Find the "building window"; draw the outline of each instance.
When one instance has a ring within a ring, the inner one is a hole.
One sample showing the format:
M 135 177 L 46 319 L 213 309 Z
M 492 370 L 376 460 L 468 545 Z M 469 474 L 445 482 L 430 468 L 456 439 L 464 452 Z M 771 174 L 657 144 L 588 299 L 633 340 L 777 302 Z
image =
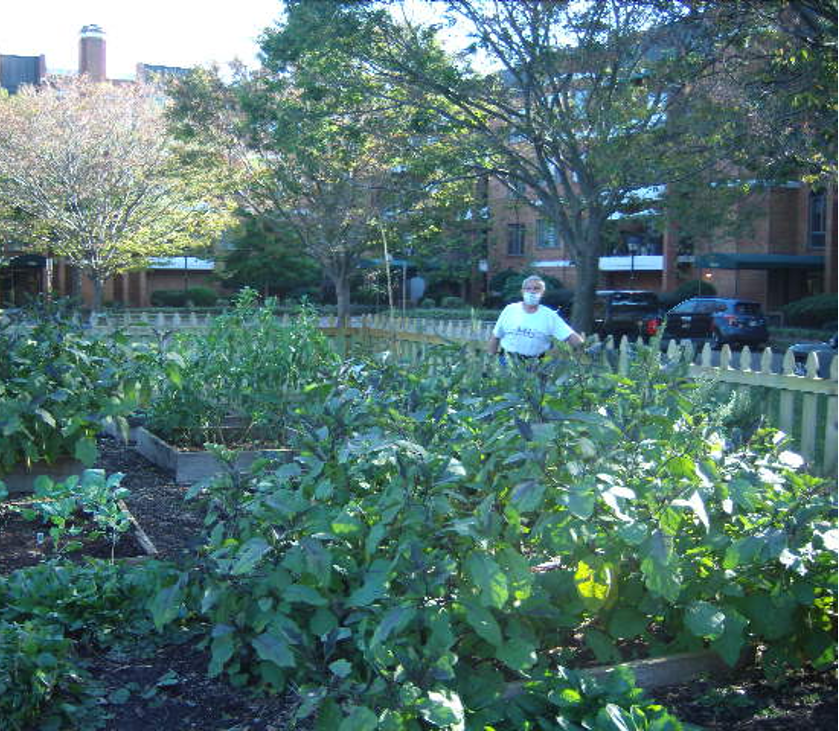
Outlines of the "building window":
M 525 230 L 525 224 L 515 224 L 508 224 L 507 247 L 507 254 L 511 256 L 524 256 Z
M 809 202 L 809 220 L 808 243 L 811 248 L 820 249 L 824 249 L 826 240 L 826 196 L 824 191 L 818 192 L 814 191 L 810 193 Z
M 539 219 L 537 222 L 536 247 L 541 249 L 548 248 L 557 248 L 559 245 L 557 230 L 555 223 L 546 219 Z

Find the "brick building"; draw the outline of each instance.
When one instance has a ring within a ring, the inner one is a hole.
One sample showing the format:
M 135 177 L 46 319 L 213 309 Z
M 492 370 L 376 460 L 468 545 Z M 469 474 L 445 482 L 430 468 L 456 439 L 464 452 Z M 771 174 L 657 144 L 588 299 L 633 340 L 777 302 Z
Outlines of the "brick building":
M 691 242 L 681 241 L 674 227 L 663 225 L 649 226 L 644 219 L 628 216 L 616 221 L 617 239 L 607 244 L 600 260 L 600 287 L 606 289 L 632 288 L 661 292 L 673 290 L 684 281 L 702 279 L 713 284 L 720 296 L 739 296 L 757 300 L 770 312 L 793 300 L 813 294 L 837 291 L 836 250 L 837 246 L 836 187 L 831 185 L 826 191 L 815 191 L 800 182 L 768 187 L 747 197 L 740 205 L 747 208 L 753 221 L 750 232 L 736 237 L 717 236 L 709 225 L 708 237 Z M 568 288 L 573 288 L 576 272 L 573 255 L 550 221 L 539 217 L 538 212 L 494 179 L 488 186 L 487 203 L 492 214 L 487 239 L 489 276 L 502 270 L 531 268 L 558 279 Z M 661 190 L 649 189 L 651 206 Z
M 78 295 L 86 303 L 93 302 L 92 284 L 61 259 L 53 260 L 39 254 L 27 253 L 13 241 L 5 240 L 0 236 L 0 307 L 19 304 L 48 288 L 48 281 L 52 282 L 52 291 L 59 296 Z M 160 290 L 177 290 L 200 286 L 219 288 L 212 276 L 215 262 L 190 256 L 155 258 L 147 269 L 123 273 L 104 282 L 103 301 L 135 307 L 149 306 L 152 291 Z M 46 74 L 46 56 L 17 56 L 0 54 L 0 86 L 10 93 L 16 93 L 23 84 L 40 85 Z M 79 59 L 78 72 L 98 81 L 107 81 L 107 52 L 105 34 L 100 26 L 91 24 L 82 27 L 79 38 Z M 157 75 L 184 75 L 189 69 L 137 63 L 137 79 L 147 81 Z

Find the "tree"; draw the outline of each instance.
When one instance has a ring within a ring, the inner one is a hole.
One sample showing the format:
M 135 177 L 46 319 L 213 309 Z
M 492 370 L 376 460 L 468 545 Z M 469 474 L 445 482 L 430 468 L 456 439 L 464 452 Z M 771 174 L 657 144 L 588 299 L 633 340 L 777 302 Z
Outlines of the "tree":
M 758 158 L 766 170 L 778 177 L 801 177 L 815 185 L 835 183 L 837 154 L 837 0 L 715 0 L 707 3 L 707 12 L 716 14 L 718 27 L 731 41 L 723 63 L 718 66 L 714 92 L 735 97 L 751 124 L 751 135 L 757 144 L 744 152 Z
M 207 245 L 231 221 L 220 160 L 201 145 L 176 143 L 167 132 L 164 111 L 166 102 L 159 89 L 141 84 L 101 84 L 84 77 L 55 78 L 38 87 L 24 87 L 17 95 L 0 97 L 0 211 L 6 211 L 0 222 L 4 235 L 26 242 L 32 250 L 62 257 L 90 278 L 94 289 L 93 310 L 101 308 L 103 282 L 115 274 L 146 265 L 150 257 L 169 255 Z
M 222 273 L 226 287 L 236 289 L 249 285 L 261 292 L 263 296 L 290 297 L 315 294 L 321 289 L 322 277 L 319 265 L 309 257 L 301 257 L 297 238 L 293 230 L 278 231 L 276 226 L 267 226 L 262 218 L 240 211 L 238 215 L 240 222 L 238 226 L 225 234 L 225 241 L 233 246 L 224 254 Z
M 726 164 L 751 141 L 750 130 L 741 108 L 703 92 L 733 40 L 714 27 L 715 14 L 695 11 L 704 3 L 673 3 L 654 0 L 605 0 L 576 2 L 532 0 L 449 0 L 451 13 L 468 27 L 473 43 L 457 56 L 444 52 L 436 39 L 441 27 L 397 22 L 373 3 L 340 3 L 344 15 L 366 25 L 366 35 L 377 38 L 357 48 L 357 64 L 364 72 L 388 81 L 382 88 L 408 90 L 443 116 L 457 129 L 479 139 L 484 153 L 473 161 L 553 222 L 561 238 L 571 248 L 577 267 L 573 321 L 578 329 L 590 330 L 604 223 L 622 211 L 643 206 L 653 196 L 660 207 L 671 203 L 666 191 L 702 186 L 706 198 L 733 192 L 726 186 L 710 186 L 714 179 L 737 177 L 737 170 Z M 685 197 L 675 194 L 671 201 L 679 204 Z M 300 9 L 296 4 L 289 6 L 290 16 Z
M 232 158 L 240 172 L 237 193 L 241 206 L 259 217 L 266 228 L 296 234 L 300 252 L 316 260 L 335 287 L 339 318 L 349 316 L 351 279 L 362 259 L 374 254 L 406 253 L 411 241 L 419 242 L 433 229 L 434 211 L 451 210 L 452 201 L 472 188 L 461 178 L 450 179 L 443 173 L 453 150 L 446 135 L 436 135 L 438 120 L 421 113 L 405 114 L 405 103 L 380 103 L 385 94 L 371 89 L 378 81 L 351 73 L 347 66 L 352 60 L 341 51 L 347 32 L 331 24 L 322 44 L 302 44 L 296 29 L 285 25 L 265 33 L 263 45 L 265 69 L 251 75 L 239 74 L 230 85 L 222 83 L 216 70 L 202 71 L 178 82 L 171 90 L 177 102 L 172 115 L 184 137 L 211 139 Z M 330 84 L 330 79 L 343 67 L 352 84 Z M 411 229 L 423 231 L 410 240 Z

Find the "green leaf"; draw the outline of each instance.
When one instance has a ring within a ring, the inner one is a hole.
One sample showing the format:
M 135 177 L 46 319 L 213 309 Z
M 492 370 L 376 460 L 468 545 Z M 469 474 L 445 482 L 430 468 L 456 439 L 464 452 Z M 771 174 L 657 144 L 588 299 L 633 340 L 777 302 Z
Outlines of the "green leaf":
M 694 635 L 711 639 L 716 639 L 722 634 L 725 628 L 725 614 L 712 604 L 704 601 L 695 601 L 688 606 L 685 615 L 685 624 Z
M 613 640 L 606 634 L 596 629 L 587 629 L 584 634 L 584 639 L 585 643 L 593 652 L 597 660 L 602 663 L 619 660 L 620 655 Z
M 540 507 L 545 493 L 545 485 L 535 480 L 527 480 L 515 486 L 511 492 L 510 501 L 515 509 L 520 513 L 524 513 L 536 510 Z
M 321 637 L 327 634 L 338 626 L 338 620 L 332 612 L 323 607 L 319 607 L 315 612 L 310 621 L 309 626 L 310 631 L 315 635 Z
M 321 595 L 318 591 L 308 586 L 300 584 L 293 584 L 285 588 L 283 595 L 284 600 L 290 602 L 297 602 L 322 607 L 328 604 L 327 599 Z
M 149 607 L 156 629 L 160 630 L 164 626 L 174 620 L 178 615 L 183 604 L 183 599 L 182 582 L 179 580 L 173 584 L 158 591 L 151 601 Z
M 694 491 L 688 500 L 673 500 L 671 504 L 678 507 L 686 507 L 692 510 L 704 527 L 707 532 L 709 529 L 709 521 L 704 502 L 698 492 Z
M 517 672 L 523 672 L 534 665 L 537 661 L 536 648 L 532 643 L 520 638 L 515 638 L 504 643 L 496 652 L 496 657 L 511 669 Z
M 42 421 L 52 428 L 56 428 L 56 422 L 53 416 L 49 412 L 44 409 L 40 407 L 36 407 L 33 411 Z
M 75 458 L 82 462 L 86 467 L 92 467 L 98 457 L 98 451 L 95 440 L 89 437 L 83 437 L 76 442 L 74 449 L 74 454 Z
M 642 560 L 641 567 L 646 587 L 654 594 L 665 598 L 672 602 L 677 601 L 682 587 L 681 577 L 676 564 L 661 564 L 649 557 Z
M 260 658 L 265 661 L 271 662 L 280 667 L 294 667 L 296 663 L 293 652 L 290 649 L 286 640 L 283 637 L 266 632 L 252 639 L 251 643 Z
M 340 659 L 329 664 L 329 668 L 332 673 L 338 677 L 345 678 L 352 672 L 352 664 L 348 661 L 344 659 Z
M 231 570 L 231 575 L 242 575 L 250 572 L 262 558 L 271 548 L 265 539 L 259 537 L 255 537 L 248 540 L 238 551 L 236 560 Z
M 364 584 L 353 592 L 347 599 L 347 606 L 360 607 L 367 606 L 385 595 L 385 586 L 389 571 L 389 563 L 380 559 L 373 562 L 365 575 Z
M 499 566 L 488 554 L 480 552 L 473 552 L 467 559 L 465 563 L 466 572 L 473 583 L 479 590 L 479 599 L 482 604 L 499 608 L 505 604 L 509 596 L 508 584 L 506 576 Z
M 213 630 L 213 637 L 210 644 L 211 656 L 211 660 L 209 664 L 208 673 L 211 678 L 218 676 L 229 659 L 232 657 L 234 649 L 234 632 L 233 628 L 227 625 L 217 625 Z
M 644 633 L 646 630 L 648 622 L 648 617 L 635 609 L 627 607 L 622 607 L 615 610 L 610 619 L 608 624 L 609 634 L 613 637 L 623 639 L 628 639 L 636 637 Z
M 375 731 L 378 725 L 378 719 L 375 713 L 370 709 L 364 706 L 356 706 L 351 708 L 338 727 L 337 731 Z
M 748 625 L 748 620 L 729 606 L 725 607 L 725 622 L 723 634 L 711 643 L 710 648 L 718 653 L 730 667 L 734 667 L 739 660 L 742 650 L 746 643 L 744 631 Z
M 590 486 L 575 486 L 566 497 L 566 504 L 573 515 L 583 520 L 588 520 L 594 514 L 595 500 L 595 494 L 593 490 Z
M 375 630 L 370 643 L 371 649 L 385 642 L 393 632 L 402 629 L 414 618 L 416 611 L 413 607 L 403 606 L 392 608 L 387 612 Z
M 480 605 L 471 603 L 465 605 L 467 623 L 471 626 L 480 637 L 495 647 L 500 647 L 503 642 L 501 630 L 491 611 Z
M 450 729 L 454 731 L 462 731 L 465 727 L 465 717 L 463 705 L 459 696 L 454 692 L 446 690 L 444 691 L 430 691 L 425 698 L 420 701 L 419 708 L 422 717 L 433 726 Z
M 345 536 L 352 535 L 359 532 L 363 528 L 363 524 L 359 519 L 344 511 L 336 520 L 332 522 L 330 527 L 333 533 L 337 536 Z

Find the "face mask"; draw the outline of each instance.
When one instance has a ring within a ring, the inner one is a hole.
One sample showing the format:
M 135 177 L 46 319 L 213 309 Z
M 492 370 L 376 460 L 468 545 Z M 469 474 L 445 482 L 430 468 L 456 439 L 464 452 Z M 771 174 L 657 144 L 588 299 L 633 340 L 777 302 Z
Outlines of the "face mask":
M 529 306 L 534 306 L 538 305 L 541 299 L 542 295 L 538 293 L 528 291 L 523 293 L 523 303 Z

